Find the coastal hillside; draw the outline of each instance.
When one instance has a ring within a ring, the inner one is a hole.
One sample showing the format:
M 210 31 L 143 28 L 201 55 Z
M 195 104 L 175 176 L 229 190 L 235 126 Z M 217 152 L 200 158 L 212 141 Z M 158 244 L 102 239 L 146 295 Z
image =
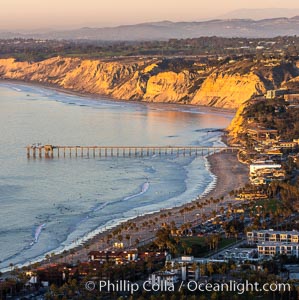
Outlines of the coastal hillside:
M 252 99 L 241 105 L 231 123 L 227 129 L 229 134 L 229 140 L 231 144 L 237 143 L 241 143 L 247 147 L 251 147 L 251 142 L 248 138 L 248 129 L 265 128 L 269 128 L 277 130 L 280 137 L 284 140 L 290 140 L 297 139 L 299 135 L 299 122 L 298 117 L 299 109 L 298 105 L 293 105 L 284 101 L 282 98 L 270 99 L 265 99 L 262 98 L 258 99 Z
M 160 59 L 156 58 L 142 59 L 138 58 L 101 60 L 65 57 L 59 56 L 36 62 L 18 61 L 12 58 L 0 59 L 0 79 L 18 80 L 49 85 L 77 92 L 103 95 L 123 100 L 134 100 L 152 102 L 163 102 L 202 105 L 225 108 L 235 109 L 254 96 L 261 95 L 268 89 L 278 88 L 290 82 L 296 82 L 296 78 L 299 74 L 298 69 L 294 63 L 278 61 L 237 60 L 219 61 L 215 64 L 210 64 L 196 60 L 178 58 Z

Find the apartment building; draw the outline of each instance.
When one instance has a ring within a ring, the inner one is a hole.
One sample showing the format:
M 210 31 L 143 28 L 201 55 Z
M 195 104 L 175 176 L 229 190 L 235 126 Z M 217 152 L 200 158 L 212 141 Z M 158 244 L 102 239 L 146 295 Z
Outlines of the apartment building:
M 270 256 L 281 255 L 294 256 L 299 257 L 299 244 L 297 243 L 287 243 L 269 242 L 265 242 L 267 243 L 258 244 L 258 250 L 259 256 Z
M 299 231 L 294 231 L 296 230 L 290 231 L 276 231 L 269 229 L 270 230 L 265 230 L 253 231 L 247 232 L 247 240 L 249 244 L 256 244 L 268 242 L 287 243 L 299 243 Z

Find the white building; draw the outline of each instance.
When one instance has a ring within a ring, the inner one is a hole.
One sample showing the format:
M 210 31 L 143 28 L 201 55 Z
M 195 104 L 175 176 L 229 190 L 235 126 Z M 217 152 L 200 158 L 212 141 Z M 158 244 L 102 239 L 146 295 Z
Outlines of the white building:
M 181 280 L 185 281 L 188 280 L 195 280 L 195 281 L 199 280 L 200 276 L 201 276 L 200 271 L 200 264 L 207 264 L 210 262 L 227 262 L 227 260 L 203 259 L 205 258 L 196 258 L 192 256 L 183 256 L 181 257 L 172 259 L 166 263 L 170 263 L 172 272 L 176 272 L 180 276 Z
M 256 248 L 231 248 L 233 249 L 226 250 L 224 253 L 224 258 L 228 260 L 231 260 L 239 262 L 250 261 L 254 261 L 258 260 L 258 252 Z
M 167 287 L 171 287 L 179 281 L 179 277 L 178 276 L 175 272 L 165 271 L 157 271 L 159 272 L 155 272 L 150 275 L 149 280 L 152 286 L 153 285 L 157 284 L 160 286 Z
M 269 170 L 267 169 L 280 169 L 281 167 L 281 165 L 279 164 L 261 164 L 263 163 L 259 164 L 260 163 L 256 164 L 251 164 L 250 167 L 250 174 L 255 174 L 257 170 L 265 169 Z
M 273 99 L 280 96 L 283 96 L 288 93 L 288 90 L 286 89 L 280 89 L 276 90 L 268 90 L 266 94 L 266 99 Z
M 259 255 L 264 256 L 268 256 L 283 255 L 299 257 L 299 244 L 297 243 L 288 243 L 270 242 L 266 242 L 257 245 Z
M 270 229 L 268 230 L 263 230 L 247 232 L 247 240 L 249 244 L 253 244 L 269 242 L 286 243 L 298 243 L 299 245 L 299 232 L 294 230 L 292 231 L 275 231 Z

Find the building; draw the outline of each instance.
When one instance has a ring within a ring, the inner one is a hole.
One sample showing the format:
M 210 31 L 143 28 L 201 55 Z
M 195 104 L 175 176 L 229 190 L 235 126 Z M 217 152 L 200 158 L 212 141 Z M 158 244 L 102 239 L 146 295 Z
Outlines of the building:
M 189 280 L 194 280 L 198 281 L 201 276 L 200 271 L 200 265 L 203 264 L 207 264 L 210 262 L 227 262 L 227 260 L 206 259 L 204 258 L 196 258 L 192 256 L 184 256 L 176 258 L 175 258 L 167 262 L 168 265 L 171 269 L 171 271 L 177 273 L 180 279 L 184 281 Z
M 257 245 L 259 255 L 263 257 L 267 256 L 270 257 L 277 255 L 282 255 L 299 257 L 299 244 L 297 243 L 290 243 L 270 242 L 266 242 Z
M 268 163 L 254 163 L 256 164 L 251 164 L 250 167 L 250 174 L 255 174 L 257 170 L 266 169 L 281 169 L 281 165 L 280 164 Z
M 179 280 L 179 276 L 175 272 L 165 271 L 159 271 L 152 273 L 149 277 L 149 281 L 151 285 L 153 285 L 157 284 L 162 287 L 171 287 L 175 285 Z
M 231 248 L 233 249 L 226 250 L 224 253 L 224 258 L 228 260 L 232 260 L 236 262 L 253 261 L 259 260 L 258 259 L 258 252 L 256 248 Z
M 268 90 L 265 96 L 267 100 L 268 99 L 275 99 L 275 98 L 283 96 L 289 92 L 287 89 L 280 89 L 276 90 Z
M 252 184 L 257 185 L 263 184 L 267 184 L 273 181 L 274 180 L 284 180 L 286 176 L 286 172 L 284 170 L 276 169 L 259 169 L 261 170 L 257 170 L 254 174 L 250 174 L 250 180 Z
M 277 138 L 278 134 L 278 131 L 279 130 L 266 128 L 258 127 L 247 128 L 247 134 L 253 139 L 257 141 L 270 140 L 274 140 Z
M 288 274 L 288 275 L 286 279 L 286 280 L 290 279 L 288 280 L 297 280 L 298 282 L 299 278 L 299 265 L 297 264 L 290 264 L 288 265 L 283 265 L 283 268 L 287 270 Z
M 299 231 L 276 231 L 269 229 L 270 230 L 265 230 L 253 231 L 247 232 L 247 240 L 249 244 L 257 244 L 269 242 L 282 243 L 287 243 L 285 244 L 291 243 L 295 244 L 293 243 L 299 244 Z
M 259 152 L 263 151 L 264 154 L 273 156 L 280 156 L 280 158 L 281 160 L 281 156 L 283 155 L 283 153 L 279 147 L 279 149 L 277 148 L 270 148 L 268 149 L 263 149 Z
M 138 253 L 137 249 L 131 249 L 133 250 L 123 251 L 92 251 L 88 254 L 89 258 L 89 261 L 98 261 L 102 263 L 106 262 L 111 261 L 115 262 L 116 264 L 120 264 L 126 261 L 136 261 L 138 257 Z
M 299 104 L 299 94 L 286 94 L 285 96 L 284 94 L 284 99 L 287 103 L 294 104 Z
M 294 140 L 295 141 L 290 142 L 292 141 L 283 141 L 279 143 L 279 145 L 281 148 L 292 149 L 296 147 L 297 147 L 298 143 Z
M 283 170 L 282 169 L 280 164 L 268 163 L 255 163 L 250 165 L 250 180 L 252 184 L 257 185 L 265 184 L 269 183 L 274 180 L 284 180 L 285 178 L 285 171 Z
M 268 199 L 268 196 L 265 194 L 264 194 L 257 192 L 256 193 L 252 192 L 244 192 L 240 193 L 236 198 L 235 196 L 235 200 L 255 200 L 264 199 Z

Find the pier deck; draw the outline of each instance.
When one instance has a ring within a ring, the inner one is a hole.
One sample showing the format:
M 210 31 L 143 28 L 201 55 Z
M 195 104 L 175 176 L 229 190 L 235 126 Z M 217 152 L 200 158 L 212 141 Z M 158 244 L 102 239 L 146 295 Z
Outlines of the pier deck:
M 202 156 L 222 151 L 237 151 L 240 149 L 236 147 L 218 147 L 196 146 L 60 146 L 48 145 L 35 144 L 26 146 L 27 152 L 27 158 L 33 157 L 34 158 L 38 157 L 42 158 L 65 157 L 135 157 L 141 157 L 157 155 L 196 155 L 194 156 L 202 155 Z

